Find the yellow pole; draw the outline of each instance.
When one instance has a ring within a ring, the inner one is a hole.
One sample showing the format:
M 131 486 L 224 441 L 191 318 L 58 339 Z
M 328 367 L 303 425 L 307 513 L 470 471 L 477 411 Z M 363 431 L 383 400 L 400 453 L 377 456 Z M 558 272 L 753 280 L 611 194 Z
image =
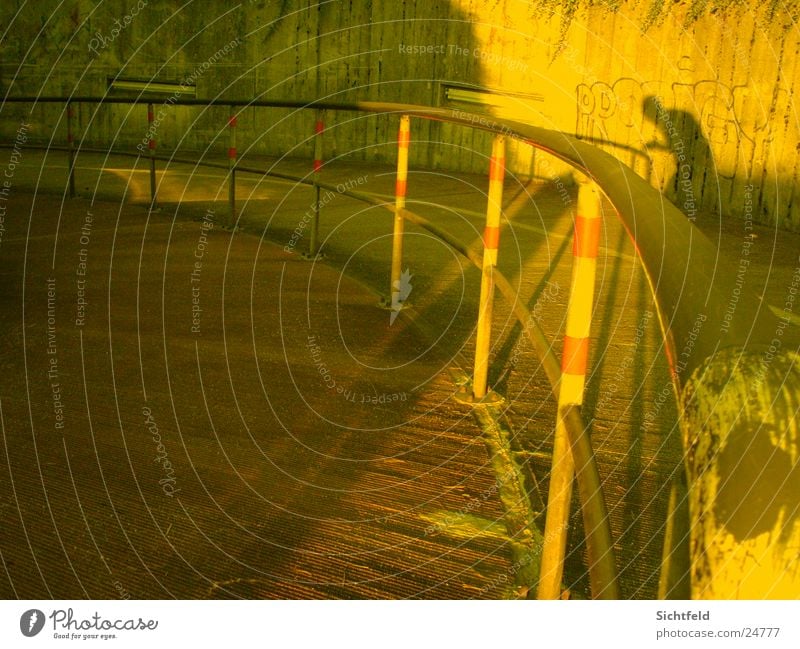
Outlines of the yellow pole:
M 231 223 L 232 226 L 236 224 L 235 178 L 236 160 L 237 156 L 236 139 L 237 116 L 233 112 L 234 108 L 231 107 L 231 114 L 228 121 L 229 131 L 229 147 L 228 151 L 229 165 L 229 204 Z
M 148 103 L 147 107 L 148 125 L 149 135 L 148 144 L 150 168 L 151 209 L 156 209 L 156 177 L 155 156 L 156 144 L 155 135 L 153 127 L 154 119 L 154 111 L 152 103 Z
M 408 170 L 408 157 L 410 142 L 410 118 L 407 114 L 400 117 L 398 136 L 397 168 L 395 192 L 395 209 L 390 287 L 391 304 L 392 308 L 401 308 L 401 284 L 404 220 L 401 212 L 405 208 Z
M 570 407 L 582 405 L 587 360 L 601 219 L 600 192 L 592 182 L 581 182 L 579 187 L 573 251 L 573 266 L 562 361 L 562 373 L 559 386 L 558 409 L 551 470 L 540 578 L 537 599 L 558 599 L 561 595 L 561 586 L 567 539 L 569 513 L 575 467 L 565 424 L 566 413 Z
M 487 391 L 488 357 L 489 357 L 494 286 L 493 269 L 497 264 L 505 166 L 505 136 L 496 135 L 493 141 L 489 175 L 489 188 L 486 217 L 486 224 L 483 237 L 484 248 L 480 297 L 477 327 L 473 385 L 473 396 L 475 400 L 485 398 Z
M 319 180 L 320 172 L 323 164 L 322 155 L 323 157 L 322 141 L 324 126 L 322 111 L 316 111 L 314 149 L 313 174 L 313 184 L 315 192 L 314 215 L 311 227 L 309 243 L 309 249 L 308 256 L 312 259 L 316 258 L 318 251 L 318 238 L 320 211 L 320 191 Z
M 69 161 L 69 169 L 68 173 L 69 183 L 69 197 L 74 198 L 76 194 L 75 185 L 75 164 L 74 143 L 74 139 L 72 126 L 73 112 L 72 104 L 68 101 L 67 106 L 67 134 Z

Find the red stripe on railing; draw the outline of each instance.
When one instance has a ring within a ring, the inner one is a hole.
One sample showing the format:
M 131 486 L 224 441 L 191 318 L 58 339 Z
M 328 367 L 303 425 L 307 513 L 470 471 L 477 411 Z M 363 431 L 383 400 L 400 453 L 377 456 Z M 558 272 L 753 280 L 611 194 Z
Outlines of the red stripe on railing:
M 502 181 L 504 178 L 505 162 L 504 157 L 495 158 L 493 155 L 490 159 L 489 177 L 490 181 Z
M 580 376 L 585 375 L 587 366 L 589 338 L 576 338 L 569 336 L 565 336 L 562 358 L 562 372 Z
M 410 130 L 400 130 L 398 133 L 398 146 L 404 148 L 409 148 L 410 144 L 410 136 L 411 138 Z
M 500 231 L 499 227 L 486 226 L 483 235 L 483 239 L 484 247 L 488 249 L 497 249 L 499 245 Z
M 575 234 L 573 244 L 573 255 L 577 257 L 592 258 L 596 258 L 598 253 L 601 219 L 599 218 L 588 218 L 581 216 L 577 216 L 575 223 Z

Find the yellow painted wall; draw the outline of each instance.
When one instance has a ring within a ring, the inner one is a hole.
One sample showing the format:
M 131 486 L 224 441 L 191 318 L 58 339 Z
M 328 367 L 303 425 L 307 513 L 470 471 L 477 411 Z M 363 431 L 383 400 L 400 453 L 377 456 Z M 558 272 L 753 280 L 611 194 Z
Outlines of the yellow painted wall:
M 772 16 L 766 6 L 736 3 L 722 10 L 723 1 L 659 3 L 655 0 L 422 0 L 254 1 L 234 5 L 217 0 L 187 10 L 161 0 L 151 0 L 120 34 L 92 53 L 89 47 L 98 33 L 109 39 L 114 20 L 126 15 L 133 5 L 122 0 L 104 2 L 44 0 L 34 5 L 0 6 L 0 21 L 12 25 L 0 47 L 0 89 L 11 94 L 104 94 L 108 78 L 116 75 L 174 81 L 196 74 L 197 97 L 357 100 L 397 101 L 446 106 L 446 86 L 478 87 L 510 95 L 486 112 L 562 130 L 596 140 L 679 203 L 691 217 L 698 209 L 743 217 L 800 230 L 800 196 L 796 196 L 799 130 L 794 98 L 798 77 L 799 31 L 792 21 L 796 0 L 786 0 Z M 419 145 L 411 149 L 411 166 L 485 172 L 491 142 L 487 134 L 449 125 L 414 121 L 413 138 L 445 142 L 445 146 Z M 309 112 L 247 110 L 239 119 L 240 149 L 310 157 L 314 116 Z M 362 121 L 343 114 L 329 117 L 325 155 L 393 162 L 396 122 L 371 116 Z M 225 148 L 226 109 L 200 110 L 170 106 L 158 132 L 159 146 L 199 150 Z M 147 128 L 144 110 L 110 107 L 93 110 L 79 106 L 79 136 L 88 144 L 136 145 Z M 510 172 L 566 181 L 570 170 L 513 141 L 509 147 Z M 31 140 L 49 141 L 53 126 L 63 141 L 65 127 L 60 107 L 39 107 L 32 115 Z M 15 111 L 3 108 L 2 132 L 15 133 Z M 224 43 L 240 39 L 231 52 L 201 69 Z M 676 143 L 682 142 L 685 183 L 681 192 L 674 187 L 682 178 Z M 570 20 L 563 20 L 563 7 L 577 7 Z M 675 128 L 671 139 L 658 108 Z M 705 6 L 694 19 L 693 7 Z
M 654 3 L 623 1 L 615 11 L 582 2 L 564 35 L 560 13 L 547 18 L 546 2 L 530 3 L 513 0 L 498 3 L 458 0 L 459 8 L 477 24 L 492 23 L 475 28 L 475 36 L 500 64 L 483 69 L 481 83 L 514 92 L 535 91 L 543 94 L 542 110 L 532 121 L 596 141 L 650 180 L 692 218 L 701 211 L 752 217 L 762 222 L 800 230 L 800 193 L 796 192 L 800 146 L 800 122 L 794 98 L 799 72 L 800 32 L 794 22 L 797 11 L 786 2 L 770 15 L 768 6 L 741 4 L 717 10 L 709 3 L 706 12 L 694 19 L 690 2 L 667 3 L 659 19 L 647 26 Z M 512 68 L 514 60 L 524 60 L 524 68 Z

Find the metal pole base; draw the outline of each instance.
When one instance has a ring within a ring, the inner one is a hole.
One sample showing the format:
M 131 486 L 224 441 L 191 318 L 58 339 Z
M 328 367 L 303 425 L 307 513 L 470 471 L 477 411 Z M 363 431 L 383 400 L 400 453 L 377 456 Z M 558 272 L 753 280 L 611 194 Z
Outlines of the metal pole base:
M 380 308 L 387 310 L 393 310 L 398 311 L 407 309 L 412 308 L 413 304 L 409 301 L 405 301 L 397 303 L 393 303 L 391 296 L 381 296 L 378 304 Z
M 475 399 L 471 384 L 470 385 L 457 391 L 453 396 L 454 400 L 462 404 L 472 406 L 483 406 L 490 405 L 497 406 L 505 404 L 506 400 L 504 396 L 490 389 L 483 398 Z
M 461 369 L 456 367 L 450 367 L 448 371 L 452 380 L 460 389 L 454 393 L 453 397 L 455 401 L 462 404 L 472 406 L 486 405 L 499 406 L 506 403 L 506 398 L 502 395 L 489 389 L 484 397 L 476 400 L 473 390 L 473 378 Z
M 325 259 L 326 255 L 320 250 L 313 254 L 309 251 L 304 252 L 300 254 L 301 258 L 307 261 L 320 261 Z

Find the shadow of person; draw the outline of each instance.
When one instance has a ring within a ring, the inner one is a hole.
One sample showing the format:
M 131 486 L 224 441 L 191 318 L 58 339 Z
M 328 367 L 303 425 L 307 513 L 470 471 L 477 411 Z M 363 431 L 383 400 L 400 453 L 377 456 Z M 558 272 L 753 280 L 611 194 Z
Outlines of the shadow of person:
M 682 211 L 691 220 L 695 220 L 707 182 L 709 174 L 715 175 L 716 166 L 710 144 L 703 134 L 701 126 L 692 113 L 674 108 L 667 108 L 660 96 L 648 96 L 643 99 L 642 108 L 645 119 L 655 125 L 655 138 L 645 144 L 645 148 L 669 151 L 674 161 L 674 170 L 662 187 L 662 193 Z

